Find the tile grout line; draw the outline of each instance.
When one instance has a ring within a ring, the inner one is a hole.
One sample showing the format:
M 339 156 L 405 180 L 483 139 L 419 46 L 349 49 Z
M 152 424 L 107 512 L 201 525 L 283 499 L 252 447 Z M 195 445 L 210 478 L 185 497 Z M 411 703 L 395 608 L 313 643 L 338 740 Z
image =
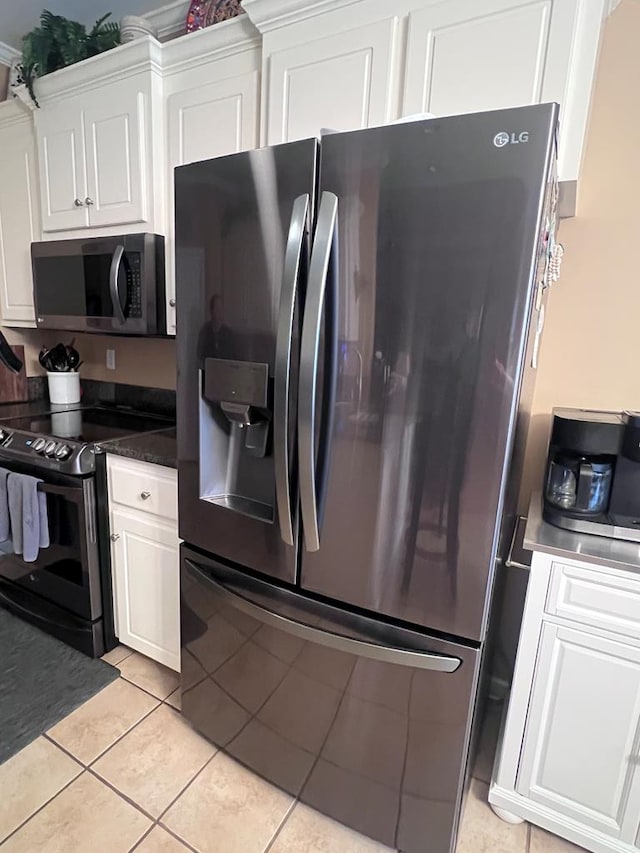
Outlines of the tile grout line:
M 5 837 L 0 840 L 0 847 L 2 847 L 5 843 L 28 823 L 41 811 L 54 800 L 67 788 L 80 778 L 84 772 L 86 772 L 84 765 L 80 765 L 81 768 L 80 773 L 75 776 L 44 803 L 39 807 Z
M 133 853 L 151 833 L 156 825 L 155 821 L 148 828 L 136 843 L 129 849 L 128 853 Z
M 532 826 L 531 823 L 527 822 L 526 845 L 526 849 L 525 853 L 530 853 L 531 847 Z
M 156 822 L 156 818 L 155 818 L 141 806 L 117 788 L 110 782 L 101 776 L 94 770 L 90 767 L 86 767 L 86 771 L 96 779 L 110 789 L 121 798 L 152 822 L 152 824 Z
M 290 805 L 264 850 L 263 853 L 269 853 L 281 832 L 297 805 L 299 801 L 297 797 L 294 797 Z
M 120 671 L 120 678 L 130 684 L 136 687 L 159 702 L 164 702 L 165 700 L 152 693 L 152 692 L 124 675 Z M 174 693 L 180 686 L 180 683 L 179 685 L 170 691 L 166 698 Z
M 164 818 L 167 813 L 177 801 L 198 777 L 220 752 L 220 749 L 214 746 L 214 752 L 211 756 L 202 766 L 183 788 L 179 792 L 171 801 L 167 806 L 160 814 L 156 820 L 159 822 Z

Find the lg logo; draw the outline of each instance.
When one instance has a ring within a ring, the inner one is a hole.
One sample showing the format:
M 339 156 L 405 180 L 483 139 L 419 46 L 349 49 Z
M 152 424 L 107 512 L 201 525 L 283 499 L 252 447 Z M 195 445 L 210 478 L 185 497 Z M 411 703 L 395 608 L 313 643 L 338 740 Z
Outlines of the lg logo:
M 510 133 L 502 131 L 497 133 L 493 139 L 493 143 L 496 147 L 500 148 L 510 144 L 528 143 L 529 134 L 526 130 L 519 133 L 514 132 Z

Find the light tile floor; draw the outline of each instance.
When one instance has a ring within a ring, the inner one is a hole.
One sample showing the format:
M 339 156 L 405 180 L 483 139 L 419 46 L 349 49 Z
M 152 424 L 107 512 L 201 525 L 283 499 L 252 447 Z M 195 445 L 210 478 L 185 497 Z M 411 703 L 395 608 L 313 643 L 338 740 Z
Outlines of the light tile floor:
M 178 678 L 174 673 L 121 646 L 104 657 L 120 669 L 122 678 L 114 682 L 0 767 L 0 843 L 3 853 L 86 853 L 128 853 L 178 853 L 190 850 L 205 853 L 391 853 L 387 848 L 339 825 L 281 792 L 219 751 L 193 731 L 176 710 L 179 706 Z M 577 853 L 581 849 L 525 823 L 513 827 L 497 818 L 486 803 L 499 718 L 500 706 L 492 705 L 488 712 L 456 853 Z

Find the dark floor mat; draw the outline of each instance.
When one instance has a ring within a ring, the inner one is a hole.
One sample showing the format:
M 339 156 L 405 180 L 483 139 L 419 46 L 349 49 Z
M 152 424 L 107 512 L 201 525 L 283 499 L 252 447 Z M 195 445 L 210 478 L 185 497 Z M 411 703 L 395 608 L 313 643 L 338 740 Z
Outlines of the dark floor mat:
M 103 661 L 90 658 L 0 608 L 0 763 L 5 761 L 119 676 L 118 670 Z

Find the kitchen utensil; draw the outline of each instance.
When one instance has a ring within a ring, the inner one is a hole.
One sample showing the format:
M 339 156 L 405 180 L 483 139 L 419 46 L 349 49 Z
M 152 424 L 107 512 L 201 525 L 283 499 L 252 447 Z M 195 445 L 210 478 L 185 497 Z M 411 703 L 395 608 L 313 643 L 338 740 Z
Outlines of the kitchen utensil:
M 67 345 L 67 362 L 69 369 L 73 370 L 77 369 L 80 362 L 80 353 L 71 345 Z
M 59 343 L 48 352 L 48 359 L 49 357 L 53 370 L 50 372 L 65 372 L 69 370 L 69 366 L 67 360 L 67 348 L 63 343 Z

